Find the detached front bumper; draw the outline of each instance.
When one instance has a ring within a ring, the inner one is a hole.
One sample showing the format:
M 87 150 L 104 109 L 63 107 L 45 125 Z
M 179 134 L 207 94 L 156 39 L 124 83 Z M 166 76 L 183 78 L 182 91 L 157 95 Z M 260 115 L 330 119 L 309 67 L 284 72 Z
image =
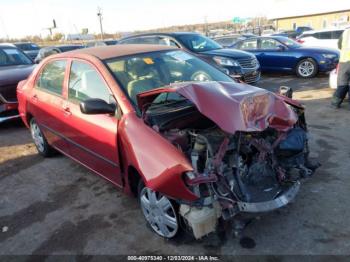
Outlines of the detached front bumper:
M 239 212 L 254 213 L 259 213 L 271 211 L 275 210 L 287 205 L 288 204 L 295 198 L 300 188 L 300 182 L 298 181 L 287 190 L 281 195 L 278 197 L 272 200 L 263 202 L 252 203 L 244 202 L 237 202 Z
M 18 102 L 16 101 L 7 101 L 0 93 L 0 123 L 14 119 L 20 118 L 20 116 L 17 109 L 18 109 Z

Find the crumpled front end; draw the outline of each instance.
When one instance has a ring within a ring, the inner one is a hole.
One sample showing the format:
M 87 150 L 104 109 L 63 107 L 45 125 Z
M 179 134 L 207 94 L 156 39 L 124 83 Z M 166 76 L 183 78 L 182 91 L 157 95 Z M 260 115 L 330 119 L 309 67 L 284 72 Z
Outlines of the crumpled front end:
M 192 165 L 193 170 L 182 175 L 186 185 L 199 199 L 191 202 L 180 201 L 180 214 L 196 238 L 200 238 L 216 230 L 219 218 L 228 221 L 234 219 L 239 213 L 258 213 L 271 211 L 284 206 L 291 202 L 298 193 L 301 179 L 312 175 L 317 166 L 309 161 L 308 156 L 309 152 L 307 134 L 307 128 L 302 107 L 294 105 L 292 100 L 285 100 L 281 97 L 263 90 L 245 85 L 235 85 L 224 83 L 213 84 L 211 89 L 209 83 L 177 85 L 174 90 L 192 102 L 195 107 L 188 106 L 180 106 L 176 108 L 169 107 L 169 111 L 150 107 L 145 113 L 145 121 L 184 154 Z

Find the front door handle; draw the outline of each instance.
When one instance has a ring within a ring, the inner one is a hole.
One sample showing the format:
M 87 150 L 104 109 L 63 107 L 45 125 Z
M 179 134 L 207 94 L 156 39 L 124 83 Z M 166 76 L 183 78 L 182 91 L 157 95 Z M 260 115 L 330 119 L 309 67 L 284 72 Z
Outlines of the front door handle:
M 63 108 L 64 113 L 67 115 L 71 115 L 71 113 L 70 109 L 68 105 L 64 105 Z
M 32 97 L 32 101 L 37 102 L 38 101 L 38 97 L 37 94 L 34 94 Z

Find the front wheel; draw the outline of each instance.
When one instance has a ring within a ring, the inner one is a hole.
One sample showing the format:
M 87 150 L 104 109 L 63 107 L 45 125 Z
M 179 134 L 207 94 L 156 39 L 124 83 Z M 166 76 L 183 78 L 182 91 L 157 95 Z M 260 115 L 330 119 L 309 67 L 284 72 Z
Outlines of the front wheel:
M 138 197 L 143 214 L 147 222 L 153 230 L 159 235 L 165 238 L 172 238 L 176 236 L 179 230 L 179 222 L 175 207 L 173 203 L 165 196 L 146 187 L 141 183 L 139 187 L 139 193 Z
M 310 78 L 314 77 L 317 73 L 318 72 L 318 68 L 317 64 L 314 59 L 310 58 L 306 58 L 308 59 L 304 59 L 299 62 L 296 67 L 296 73 L 298 77 L 305 78 Z
M 53 149 L 48 143 L 42 132 L 37 123 L 34 117 L 30 121 L 30 129 L 33 141 L 38 151 L 38 153 L 45 157 L 51 156 L 52 155 L 54 151 Z

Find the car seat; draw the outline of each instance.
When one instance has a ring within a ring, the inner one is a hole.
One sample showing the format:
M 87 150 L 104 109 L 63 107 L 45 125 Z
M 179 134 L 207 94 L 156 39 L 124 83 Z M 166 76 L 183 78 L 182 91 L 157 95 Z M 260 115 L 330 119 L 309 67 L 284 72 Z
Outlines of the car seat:
M 130 75 L 134 80 L 130 81 L 127 86 L 127 90 L 128 94 L 131 99 L 135 104 L 137 103 L 136 98 L 137 94 L 147 91 L 151 90 L 160 86 L 161 86 L 161 82 L 159 78 L 158 72 L 157 72 L 152 64 L 148 64 L 142 59 L 138 59 L 131 62 L 128 66 L 128 71 Z

